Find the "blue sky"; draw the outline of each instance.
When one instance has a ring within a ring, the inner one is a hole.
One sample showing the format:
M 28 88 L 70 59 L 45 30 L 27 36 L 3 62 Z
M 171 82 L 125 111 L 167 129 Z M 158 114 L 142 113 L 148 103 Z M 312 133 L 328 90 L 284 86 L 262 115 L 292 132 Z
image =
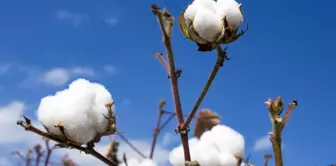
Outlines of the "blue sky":
M 78 77 L 84 77 L 104 84 L 111 92 L 117 103 L 118 127 L 128 138 L 150 140 L 157 115 L 157 104 L 160 98 L 168 101 L 167 110 L 173 110 L 169 81 L 164 70 L 154 57 L 154 53 L 164 51 L 158 24 L 149 7 L 153 3 L 166 8 L 176 17 L 190 1 L 147 0 L 135 1 L 125 0 L 73 1 L 21 1 L 0 1 L 0 105 L 3 106 L 16 100 L 24 102 L 27 106 L 27 114 L 33 117 L 40 99 L 44 96 L 65 88 L 68 82 Z M 335 157 L 330 148 L 336 146 L 332 123 L 336 114 L 334 108 L 336 78 L 332 71 L 336 71 L 334 46 L 336 34 L 333 20 L 336 15 L 334 8 L 336 2 L 329 0 L 318 1 L 260 0 L 244 0 L 245 20 L 249 21 L 249 31 L 238 41 L 229 45 L 228 54 L 231 58 L 220 71 L 201 107 L 211 109 L 221 114 L 223 123 L 233 127 L 245 136 L 247 153 L 252 153 L 252 161 L 258 164 L 262 164 L 262 154 L 272 150 L 266 147 L 261 151 L 253 151 L 254 143 L 267 134 L 271 127 L 266 107 L 263 102 L 269 97 L 282 96 L 287 103 L 294 99 L 299 100 L 299 107 L 294 113 L 284 133 L 284 159 L 287 166 L 310 165 L 326 165 L 335 162 Z M 216 52 L 206 53 L 197 52 L 195 44 L 183 38 L 176 25 L 172 37 L 177 67 L 184 69 L 180 81 L 180 91 L 184 112 L 190 111 L 200 92 L 216 59 Z M 62 69 L 63 77 L 55 77 L 52 85 L 45 81 L 46 74 L 56 68 Z M 175 120 L 165 129 L 170 132 L 175 128 Z M 0 151 L 0 155 L 9 156 L 6 148 Z M 60 84 L 55 85 L 55 81 L 63 80 Z

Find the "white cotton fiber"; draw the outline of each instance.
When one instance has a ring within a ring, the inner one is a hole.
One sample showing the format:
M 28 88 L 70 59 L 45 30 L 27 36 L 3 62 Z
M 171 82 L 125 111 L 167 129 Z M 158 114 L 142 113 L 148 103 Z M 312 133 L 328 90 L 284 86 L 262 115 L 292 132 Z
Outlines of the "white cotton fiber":
M 189 139 L 189 145 L 191 156 L 192 161 L 197 161 L 200 165 L 205 166 L 236 166 L 239 158 L 244 157 L 244 139 L 242 135 L 236 131 L 227 126 L 223 125 L 214 126 L 210 131 L 204 132 L 200 139 L 194 138 Z M 177 166 L 184 166 L 184 153 L 182 145 L 180 145 L 173 149 L 170 153 L 169 157 L 169 161 L 172 165 Z
M 93 140 L 96 135 L 103 133 L 107 125 L 107 119 L 103 115 L 107 115 L 107 108 L 105 105 L 113 102 L 111 94 L 101 85 L 97 83 L 92 83 L 84 79 L 77 79 L 71 83 L 67 89 L 58 92 L 54 95 L 50 95 L 42 98 L 38 109 L 38 119 L 48 130 L 52 134 L 60 136 L 63 136 L 59 128 L 55 127 L 56 124 L 60 124 L 64 127 L 66 136 L 67 138 L 80 144 L 85 144 Z M 111 110 L 114 111 L 114 106 Z

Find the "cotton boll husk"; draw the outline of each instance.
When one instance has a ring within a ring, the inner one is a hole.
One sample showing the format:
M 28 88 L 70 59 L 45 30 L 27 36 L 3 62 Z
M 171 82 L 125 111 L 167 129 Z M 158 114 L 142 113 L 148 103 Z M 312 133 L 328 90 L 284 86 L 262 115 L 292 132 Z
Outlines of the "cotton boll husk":
M 241 134 L 227 126 L 223 125 L 218 125 L 213 127 L 209 132 L 208 130 L 208 134 L 203 134 L 200 139 L 201 141 L 205 141 L 210 142 L 216 146 L 219 150 L 221 152 L 226 152 L 233 155 L 233 156 L 240 157 L 244 157 L 244 149 L 245 143 L 244 138 Z
M 222 166 L 237 166 L 238 160 L 231 154 L 224 152 L 223 152 L 218 155 L 219 165 Z
M 230 27 L 233 29 L 237 29 L 242 24 L 243 20 L 243 13 L 242 15 L 240 8 L 239 10 L 239 5 L 236 1 L 232 0 L 218 0 L 217 2 L 216 9 L 216 13 L 222 20 L 226 15 L 226 18 Z
M 196 158 L 192 159 L 195 160 L 202 166 L 215 166 L 219 165 L 219 163 L 218 154 L 220 153 L 211 143 L 204 141 L 199 141 L 194 151 L 195 151 L 196 155 Z
M 179 145 L 179 146 L 175 148 L 170 152 L 169 157 L 169 161 L 172 165 L 177 166 L 185 166 L 184 153 L 184 151 L 182 145 Z M 196 156 L 195 151 L 194 149 L 196 148 L 198 141 L 198 139 L 196 138 L 192 138 L 188 140 L 189 144 L 189 148 L 192 161 L 193 160 L 197 159 L 197 154 Z
M 218 34 L 222 31 L 223 27 L 222 21 L 221 21 L 220 17 L 211 11 L 203 8 L 199 8 L 196 14 L 193 22 L 193 26 L 195 30 L 201 37 L 209 42 L 213 42 L 215 41 Z

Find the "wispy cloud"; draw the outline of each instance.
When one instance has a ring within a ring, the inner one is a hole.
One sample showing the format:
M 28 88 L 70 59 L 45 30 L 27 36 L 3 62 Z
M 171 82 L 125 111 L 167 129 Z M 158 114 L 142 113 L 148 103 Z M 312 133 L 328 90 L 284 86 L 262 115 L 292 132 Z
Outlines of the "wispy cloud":
M 78 26 L 84 21 L 82 20 L 88 19 L 88 16 L 84 14 L 74 13 L 67 10 L 60 10 L 56 12 L 56 15 L 57 19 L 61 20 L 62 21 L 67 21 L 71 23 L 72 24 L 77 27 Z
M 163 146 L 167 146 L 175 143 L 178 142 L 179 138 L 178 135 L 175 134 L 170 132 L 166 132 L 166 134 L 165 132 L 162 138 L 162 144 Z
M 113 65 L 109 64 L 111 65 L 108 65 L 104 66 L 105 73 L 106 72 L 110 74 L 117 74 L 119 72 L 117 68 Z
M 71 78 L 78 76 L 89 76 L 93 77 L 94 76 L 96 72 L 91 68 L 81 67 L 75 67 L 71 68 L 54 68 L 43 72 L 39 77 L 39 81 L 48 85 L 56 86 L 60 86 L 65 84 L 69 82 Z
M 272 144 L 271 143 L 268 135 L 264 136 L 257 140 L 254 145 L 253 150 L 256 151 L 263 151 L 268 150 L 272 148 Z
M 0 64 L 0 74 L 4 74 L 8 73 L 12 66 L 11 64 Z
M 112 17 L 107 17 L 104 19 L 105 23 L 113 27 L 114 26 L 119 22 L 119 21 L 118 17 L 114 16 L 110 16 Z

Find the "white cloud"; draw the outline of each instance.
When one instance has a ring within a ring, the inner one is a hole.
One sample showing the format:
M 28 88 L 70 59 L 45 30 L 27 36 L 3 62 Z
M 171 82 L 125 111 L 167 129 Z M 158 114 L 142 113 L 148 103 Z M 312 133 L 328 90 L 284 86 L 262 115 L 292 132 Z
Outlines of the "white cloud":
M 16 122 L 21 119 L 22 120 L 21 116 L 25 110 L 26 106 L 23 102 L 19 101 L 14 101 L 4 106 L 0 106 L 0 129 L 1 133 L 5 133 L 5 135 L 1 136 L 0 139 L 0 146 L 10 146 L 14 145 L 19 144 L 23 146 L 30 146 L 40 142 L 41 138 L 41 137 L 37 135 L 24 130 L 22 127 L 17 125 Z M 36 121 L 32 121 L 33 125 L 39 128 L 41 128 L 41 124 Z
M 41 77 L 41 82 L 42 82 L 49 85 L 58 86 L 62 85 L 68 82 L 70 78 L 70 74 L 69 73 L 66 69 L 62 68 L 54 68 L 56 69 L 52 69 L 43 73 Z
M 270 141 L 270 136 L 266 135 L 267 136 L 264 136 L 257 140 L 254 145 L 253 150 L 256 151 L 263 151 L 268 150 L 272 148 L 272 145 Z
M 56 150 L 54 154 L 60 157 L 61 157 L 65 154 L 68 154 L 70 159 L 71 159 L 78 164 L 82 166 L 89 166 L 93 165 L 98 166 L 105 166 L 105 164 L 97 159 L 83 152 L 81 153 L 77 150 L 66 149 L 62 149 L 60 150 Z M 122 161 L 122 155 L 125 153 L 128 160 L 135 158 L 139 160 L 143 159 L 126 144 L 120 141 L 118 156 Z M 159 164 L 157 165 L 162 165 L 168 161 L 168 157 L 169 151 L 158 144 L 156 148 L 155 147 L 154 160 Z M 143 154 L 148 155 L 150 151 L 151 146 L 150 142 L 149 142 L 142 140 L 130 140 L 133 145 L 140 149 Z M 101 143 L 95 146 L 95 149 L 101 154 L 104 150 L 106 145 Z
M 114 26 L 119 22 L 119 19 L 118 18 L 114 16 L 114 17 L 105 18 L 105 23 L 106 23 L 111 26 L 113 27 Z
M 118 72 L 117 68 L 113 65 L 108 65 L 104 66 L 105 73 L 106 72 L 112 74 L 116 74 Z
M 9 64 L 0 64 L 0 74 L 4 74 L 8 72 L 11 68 L 12 66 Z
M 166 146 L 169 145 L 173 144 L 174 143 L 178 142 L 179 138 L 179 136 L 177 134 L 169 132 L 165 132 L 162 138 L 162 145 Z
M 67 10 L 59 10 L 61 11 L 57 11 L 56 14 L 57 19 L 58 19 L 62 21 L 67 21 L 71 22 L 74 26 L 79 26 L 82 22 L 84 20 L 88 18 L 88 16 L 83 14 L 74 13 Z
M 60 86 L 65 84 L 68 83 L 71 78 L 78 76 L 91 76 L 91 77 L 95 75 L 95 71 L 93 69 L 84 67 L 75 67 L 71 68 L 54 68 L 43 72 L 39 77 L 39 81 L 48 85 L 56 86 Z
M 8 158 L 4 157 L 0 157 L 0 166 L 12 166 L 13 165 Z
M 69 72 L 75 74 L 80 75 L 84 75 L 93 76 L 97 73 L 91 68 L 83 67 L 75 67 L 71 69 L 70 68 Z

